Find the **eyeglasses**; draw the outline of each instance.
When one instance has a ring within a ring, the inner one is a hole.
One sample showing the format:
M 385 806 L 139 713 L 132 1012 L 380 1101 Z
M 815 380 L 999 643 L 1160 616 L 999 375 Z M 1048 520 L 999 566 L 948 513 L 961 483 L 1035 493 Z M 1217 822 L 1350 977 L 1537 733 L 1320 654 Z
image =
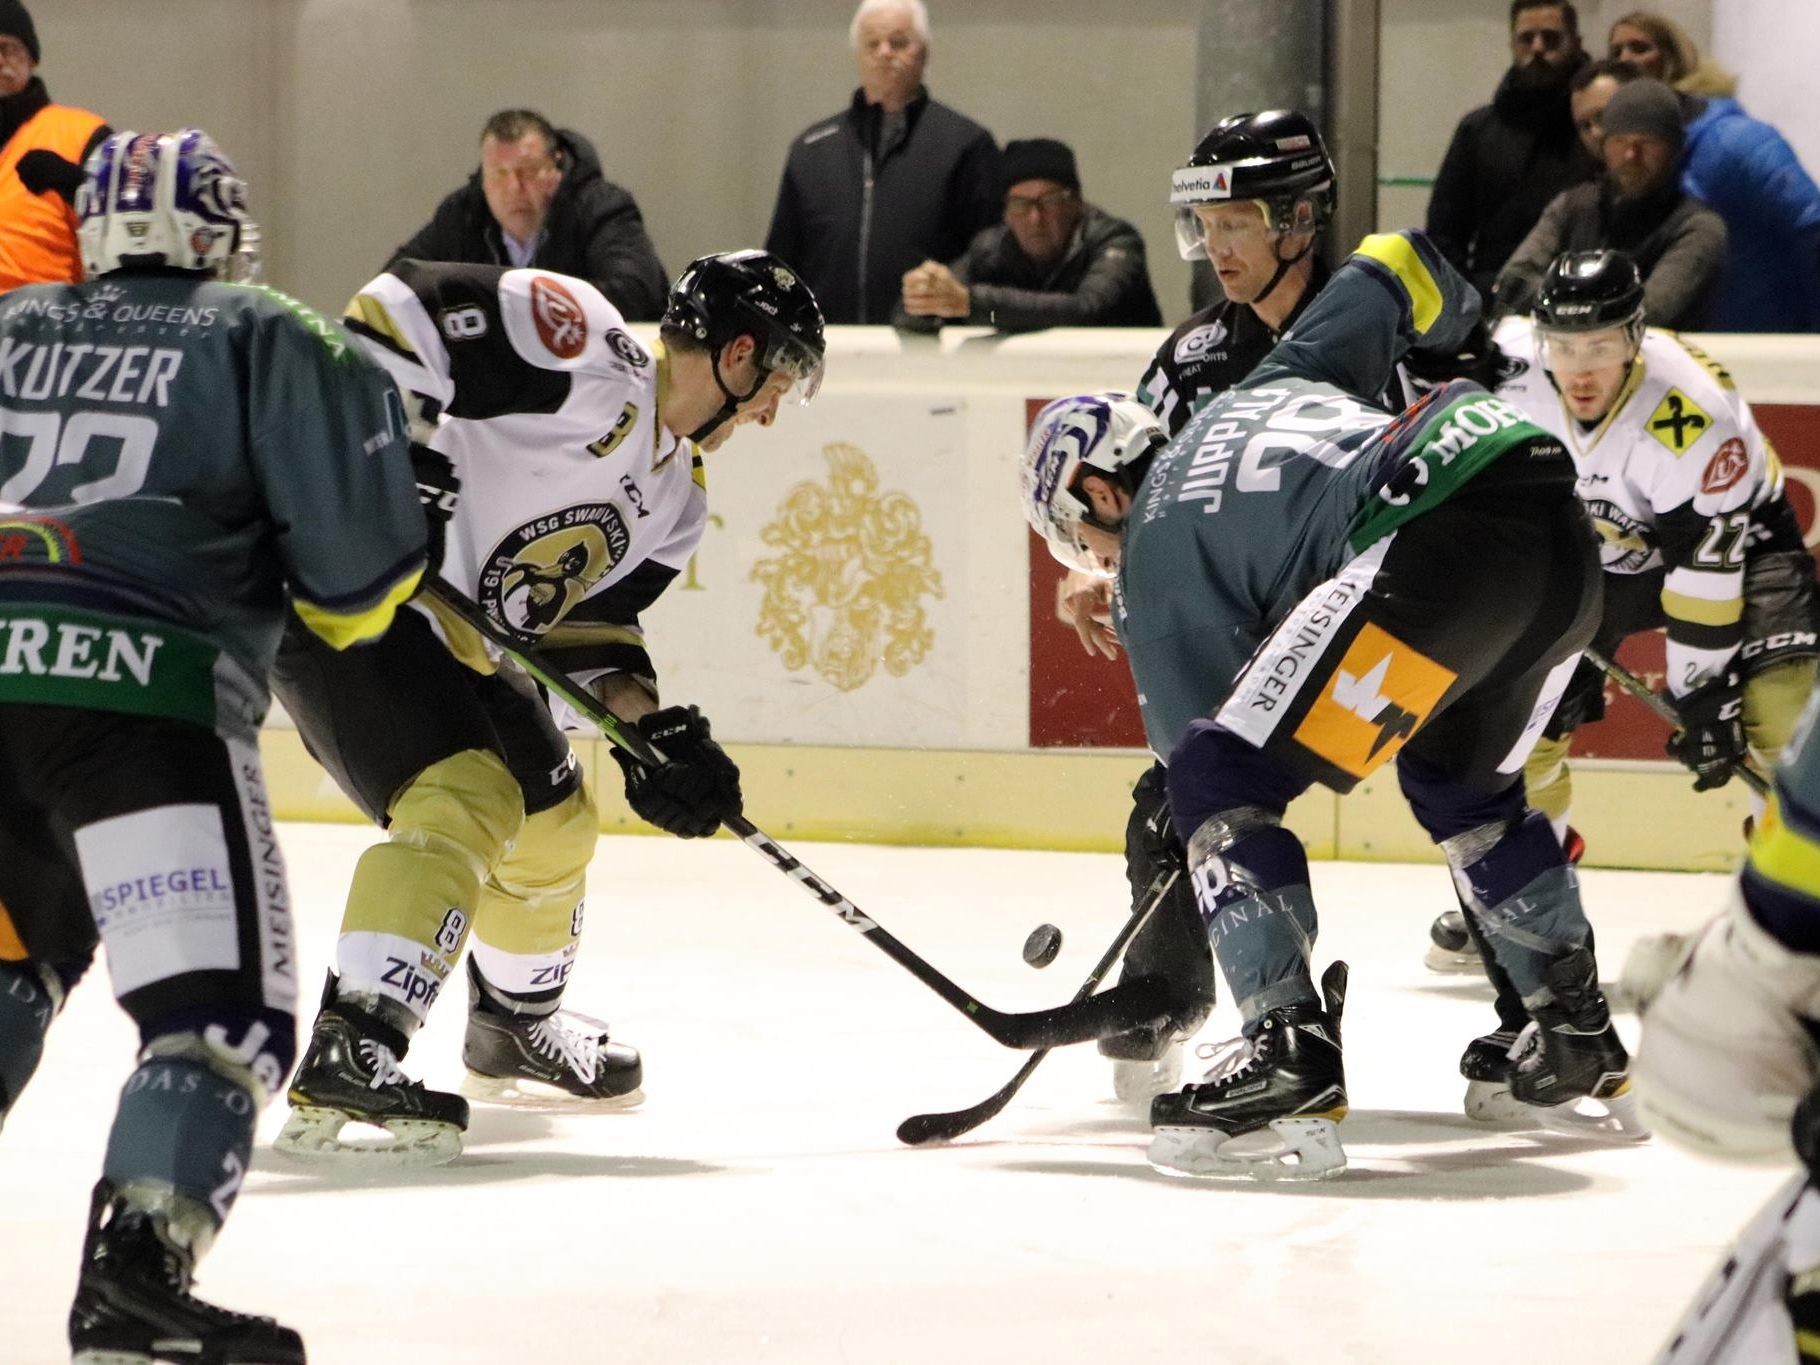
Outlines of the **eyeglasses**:
M 1016 217 L 1043 212 L 1053 212 L 1072 199 L 1074 190 L 1059 188 L 1034 197 L 1008 195 L 1005 201 L 1004 212 L 1007 217 Z

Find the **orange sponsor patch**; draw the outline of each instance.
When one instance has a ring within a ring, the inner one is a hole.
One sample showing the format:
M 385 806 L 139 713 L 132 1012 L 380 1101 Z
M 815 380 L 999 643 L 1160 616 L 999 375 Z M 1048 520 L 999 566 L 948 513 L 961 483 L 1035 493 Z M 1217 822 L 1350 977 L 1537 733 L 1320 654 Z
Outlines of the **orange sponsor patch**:
M 1373 624 L 1365 624 L 1294 734 L 1297 740 L 1314 753 L 1351 775 L 1362 779 L 1396 754 L 1422 724 L 1458 675 Z
M 24 961 L 28 956 L 25 947 L 10 917 L 7 913 L 4 903 L 0 903 L 0 961 Z

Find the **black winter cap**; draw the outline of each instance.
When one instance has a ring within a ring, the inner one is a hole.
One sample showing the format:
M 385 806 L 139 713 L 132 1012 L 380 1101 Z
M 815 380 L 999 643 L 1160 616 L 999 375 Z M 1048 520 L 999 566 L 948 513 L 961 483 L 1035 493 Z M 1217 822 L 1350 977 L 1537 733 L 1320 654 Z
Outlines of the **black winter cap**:
M 0 0 L 0 34 L 14 37 L 25 45 L 34 64 L 41 62 L 41 51 L 32 18 L 21 0 Z
M 1047 180 L 1074 190 L 1081 189 L 1073 151 L 1065 144 L 1053 139 L 1037 138 L 1011 141 L 1005 145 L 1001 160 L 1001 182 L 1004 189 L 1029 180 Z

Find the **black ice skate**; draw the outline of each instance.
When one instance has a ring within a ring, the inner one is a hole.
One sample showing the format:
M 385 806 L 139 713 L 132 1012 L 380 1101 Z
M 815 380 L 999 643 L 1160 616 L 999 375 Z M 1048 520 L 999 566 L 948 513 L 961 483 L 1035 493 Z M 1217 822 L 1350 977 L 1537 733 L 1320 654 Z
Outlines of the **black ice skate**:
M 190 1295 L 194 1257 L 170 1238 L 162 1215 L 134 1209 L 114 1199 L 112 1187 L 105 1180 L 97 1186 L 69 1326 L 73 1365 L 149 1365 L 153 1362 L 184 1362 L 188 1365 L 305 1365 L 305 1353 L 299 1334 L 267 1318 L 238 1313 L 213 1306 Z
M 1262 1180 L 1312 1180 L 1338 1176 L 1347 1162 L 1336 1131 L 1348 1111 L 1339 1031 L 1347 973 L 1344 962 L 1330 965 L 1320 984 L 1326 1008 L 1311 1004 L 1292 1005 L 1265 1013 L 1254 1036 L 1231 1041 L 1204 1081 L 1152 1101 L 1151 1121 L 1156 1133 L 1147 1155 L 1158 1170 L 1201 1176 L 1234 1176 Z
M 462 1055 L 469 1072 L 462 1085 L 463 1092 L 475 1099 L 522 1106 L 603 1109 L 629 1108 L 642 1102 L 642 1060 L 635 1048 L 610 1041 L 606 1024 L 564 1011 L 538 1016 L 508 1013 L 482 990 L 472 958 L 468 959 L 470 1011 Z
M 1468 1044 L 1460 1060 L 1459 1073 L 1468 1082 L 1464 1102 L 1464 1111 L 1468 1117 L 1480 1122 L 1502 1124 L 1518 1123 L 1527 1124 L 1534 1122 L 1533 1110 L 1511 1094 L 1510 1081 L 1512 1054 L 1520 1035 L 1516 1029 L 1498 1029 L 1474 1039 Z
M 297 1156 L 349 1155 L 410 1165 L 437 1165 L 457 1157 L 469 1116 L 468 1103 L 458 1095 L 429 1089 L 401 1072 L 394 1048 L 362 1031 L 361 1012 L 330 1003 L 316 1019 L 310 1043 L 287 1092 L 293 1110 L 273 1147 Z M 349 1123 L 384 1129 L 387 1141 L 368 1141 L 342 1133 Z
M 1591 952 L 1583 946 L 1550 964 L 1543 975 L 1554 999 L 1531 1009 L 1533 1019 L 1514 1044 L 1509 1086 L 1513 1097 L 1529 1107 L 1540 1124 L 1562 1132 L 1639 1142 L 1649 1136 L 1636 1111 L 1628 1080 L 1629 1057 L 1617 1034 L 1606 1001 L 1598 985 L 1596 963 Z
M 1184 1036 L 1171 1020 L 1161 1020 L 1101 1038 L 1096 1045 L 1101 1055 L 1113 1060 L 1114 1091 L 1118 1100 L 1127 1104 L 1147 1104 L 1155 1097 L 1172 1091 L 1179 1085 L 1183 1066 Z

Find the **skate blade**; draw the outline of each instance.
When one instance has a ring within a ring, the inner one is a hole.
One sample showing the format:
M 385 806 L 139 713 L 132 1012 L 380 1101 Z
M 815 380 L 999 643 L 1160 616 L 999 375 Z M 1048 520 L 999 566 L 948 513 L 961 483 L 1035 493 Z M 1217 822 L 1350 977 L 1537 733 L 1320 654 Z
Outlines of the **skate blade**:
M 204 1354 L 193 1339 L 180 1339 L 161 1351 L 157 1342 L 151 1353 L 115 1348 L 90 1348 L 76 1352 L 71 1356 L 72 1365 L 158 1365 L 162 1362 L 190 1362 L 222 1359 L 220 1355 Z M 252 1356 L 241 1356 L 236 1359 L 243 1365 L 264 1365 Z M 270 1365 L 284 1365 L 273 1357 Z
M 108 1348 L 99 1348 L 80 1351 L 72 1355 L 72 1365 L 156 1365 L 157 1357 L 145 1353 Z
M 300 1106 L 294 1109 L 273 1145 L 274 1150 L 300 1159 L 341 1158 L 405 1166 L 436 1166 L 453 1160 L 462 1150 L 461 1130 L 450 1124 L 426 1120 L 394 1119 L 375 1125 L 337 1110 Z M 351 1138 L 343 1134 L 349 1124 L 375 1135 L 368 1138 Z
M 1642 1143 L 1652 1136 L 1637 1110 L 1635 1099 L 1626 1083 L 1616 1095 L 1598 1098 L 1590 1096 L 1556 1105 L 1530 1105 L 1534 1121 L 1550 1131 L 1572 1136 L 1587 1137 L 1620 1143 Z
M 1524 1103 L 1511 1094 L 1508 1084 L 1494 1081 L 1474 1080 L 1468 1082 L 1463 1108 L 1467 1117 L 1479 1123 L 1499 1125 L 1533 1126 L 1537 1121 L 1535 1107 Z
M 1183 1047 L 1172 1043 L 1161 1057 L 1151 1060 L 1115 1059 L 1113 1065 L 1114 1094 L 1121 1103 L 1148 1111 L 1149 1102 L 1156 1096 L 1174 1091 L 1179 1087 L 1183 1064 Z
M 1147 1152 L 1150 1165 L 1164 1174 L 1277 1182 L 1309 1181 L 1334 1178 L 1346 1169 L 1346 1156 L 1338 1138 L 1336 1122 L 1331 1118 L 1293 1117 L 1272 1120 L 1266 1128 L 1232 1138 L 1214 1129 L 1180 1126 L 1159 1126 Z
M 465 1096 L 481 1102 L 534 1111 L 581 1112 L 612 1112 L 634 1108 L 643 1103 L 645 1097 L 641 1087 L 620 1095 L 597 1097 L 577 1096 L 557 1086 L 523 1077 L 495 1078 L 468 1071 L 457 1089 Z
M 1455 974 L 1484 973 L 1483 963 L 1477 952 L 1470 947 L 1462 951 L 1450 951 L 1437 944 L 1431 944 L 1423 958 L 1424 965 L 1428 970 L 1442 974 Z

